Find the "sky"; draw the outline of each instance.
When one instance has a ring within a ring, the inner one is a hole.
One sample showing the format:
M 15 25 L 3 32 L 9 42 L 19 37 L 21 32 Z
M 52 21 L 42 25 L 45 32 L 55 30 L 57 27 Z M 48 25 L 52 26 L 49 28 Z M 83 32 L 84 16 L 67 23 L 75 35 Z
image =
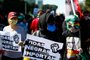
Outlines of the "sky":
M 43 4 L 53 4 L 58 6 L 58 9 L 56 11 L 59 13 L 65 13 L 65 0 L 43 0 Z M 82 2 L 84 0 L 79 0 L 79 2 Z

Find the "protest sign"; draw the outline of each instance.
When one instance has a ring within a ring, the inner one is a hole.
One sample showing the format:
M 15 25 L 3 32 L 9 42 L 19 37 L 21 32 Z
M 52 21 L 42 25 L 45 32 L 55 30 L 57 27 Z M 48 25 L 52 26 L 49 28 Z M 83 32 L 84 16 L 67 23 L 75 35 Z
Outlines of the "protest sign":
M 21 47 L 17 44 L 21 41 L 21 35 L 17 33 L 13 34 L 15 33 L 6 32 L 2 31 L 0 31 L 0 49 L 8 51 L 19 52 L 21 51 Z
M 26 57 L 28 57 L 33 60 L 45 60 L 43 59 L 50 60 L 60 60 L 61 56 L 59 52 L 57 52 L 63 48 L 63 43 L 60 43 L 56 42 L 43 38 L 34 36 L 27 34 L 27 37 L 25 47 L 23 56 Z
M 68 60 L 70 58 L 76 58 L 76 57 L 80 52 L 81 48 L 81 44 L 80 39 L 79 37 L 68 37 L 67 36 L 66 41 L 67 47 L 66 45 L 67 49 L 67 56 Z

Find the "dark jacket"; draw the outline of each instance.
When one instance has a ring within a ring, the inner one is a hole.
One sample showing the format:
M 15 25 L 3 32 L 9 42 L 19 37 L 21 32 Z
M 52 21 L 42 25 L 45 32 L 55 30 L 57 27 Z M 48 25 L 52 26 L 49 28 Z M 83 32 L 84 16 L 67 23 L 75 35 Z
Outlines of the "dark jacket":
M 47 25 L 49 22 L 54 23 L 55 19 L 53 15 L 49 13 L 46 13 L 42 15 L 39 20 L 39 31 L 37 32 L 38 31 L 34 32 L 34 35 L 38 36 L 37 35 L 40 37 L 41 37 L 52 40 L 53 41 L 60 42 L 60 37 L 57 33 L 57 31 L 53 32 L 48 31 L 47 29 Z

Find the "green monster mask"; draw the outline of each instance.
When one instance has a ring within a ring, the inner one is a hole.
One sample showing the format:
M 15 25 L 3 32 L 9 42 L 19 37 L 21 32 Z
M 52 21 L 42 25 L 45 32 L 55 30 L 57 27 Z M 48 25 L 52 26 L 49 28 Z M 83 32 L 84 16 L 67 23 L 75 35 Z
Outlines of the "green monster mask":
M 77 15 L 71 15 L 65 19 L 66 23 L 66 26 L 67 30 L 72 31 L 70 32 L 75 32 L 79 31 L 80 26 L 79 19 Z

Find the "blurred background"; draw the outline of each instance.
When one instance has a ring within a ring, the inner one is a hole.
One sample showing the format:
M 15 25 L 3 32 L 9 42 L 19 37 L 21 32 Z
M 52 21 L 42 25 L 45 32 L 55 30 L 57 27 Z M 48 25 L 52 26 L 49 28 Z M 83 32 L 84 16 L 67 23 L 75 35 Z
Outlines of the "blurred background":
M 0 12 L 1 10 L 0 14 L 1 14 L 5 15 L 6 14 L 10 11 L 14 11 L 19 12 L 26 14 L 32 14 L 30 13 L 36 14 L 38 10 L 42 9 L 42 10 L 46 11 L 45 10 L 49 8 L 50 9 L 54 11 L 55 13 L 56 11 L 60 13 L 65 13 L 64 9 L 65 7 L 65 0 L 0 0 Z M 90 0 L 79 0 L 80 5 L 82 10 L 87 9 L 90 11 L 90 2 L 89 4 Z

